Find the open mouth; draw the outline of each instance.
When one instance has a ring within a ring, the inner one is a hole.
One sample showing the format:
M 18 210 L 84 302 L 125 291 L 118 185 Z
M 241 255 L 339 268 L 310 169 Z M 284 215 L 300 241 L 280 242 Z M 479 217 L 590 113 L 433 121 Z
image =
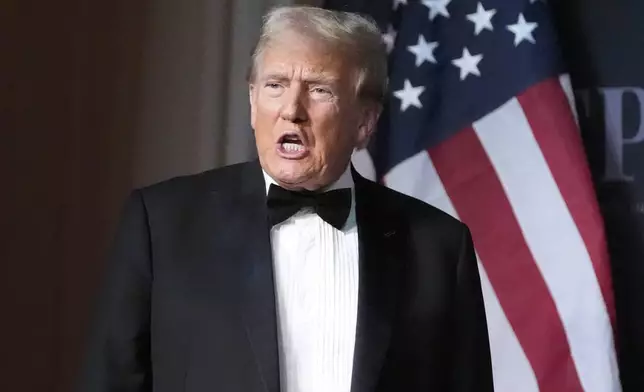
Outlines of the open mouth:
M 285 150 L 290 151 L 296 151 L 303 150 L 304 146 L 302 141 L 299 135 L 295 134 L 284 134 L 280 139 L 280 143 Z
M 300 135 L 296 133 L 286 133 L 280 137 L 278 141 L 278 152 L 284 157 L 290 159 L 295 159 L 304 157 L 308 152 L 308 150 L 304 143 L 304 141 Z

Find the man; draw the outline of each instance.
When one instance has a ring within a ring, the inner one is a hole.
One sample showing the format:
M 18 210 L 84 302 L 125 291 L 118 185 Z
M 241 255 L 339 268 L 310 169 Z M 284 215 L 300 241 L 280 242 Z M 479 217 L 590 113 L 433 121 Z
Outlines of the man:
M 253 391 L 318 392 L 415 391 L 492 391 L 491 368 L 486 322 L 477 266 L 469 231 L 464 225 L 434 208 L 360 177 L 350 166 L 352 151 L 365 147 L 377 121 L 386 89 L 386 56 L 377 26 L 360 16 L 301 6 L 274 9 L 265 19 L 249 78 L 251 113 L 259 160 L 164 182 L 133 193 L 127 205 L 110 260 L 110 270 L 82 381 L 80 391 Z

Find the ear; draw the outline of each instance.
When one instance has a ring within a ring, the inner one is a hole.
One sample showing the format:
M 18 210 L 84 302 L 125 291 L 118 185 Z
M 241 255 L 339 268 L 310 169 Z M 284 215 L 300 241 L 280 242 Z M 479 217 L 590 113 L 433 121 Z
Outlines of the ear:
M 250 114 L 250 120 L 252 128 L 254 129 L 255 125 L 256 110 L 255 99 L 256 89 L 254 84 L 250 83 L 249 84 L 249 92 Z
M 366 148 L 372 135 L 375 132 L 378 120 L 382 110 L 382 105 L 375 103 L 368 103 L 363 106 L 361 113 L 361 115 L 356 143 L 356 149 L 359 150 Z

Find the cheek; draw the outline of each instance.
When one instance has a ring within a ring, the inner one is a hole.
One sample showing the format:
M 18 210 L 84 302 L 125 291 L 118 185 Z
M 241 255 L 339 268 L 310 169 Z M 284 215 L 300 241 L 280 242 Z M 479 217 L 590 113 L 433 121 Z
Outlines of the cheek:
M 355 142 L 359 132 L 358 125 L 359 125 L 354 114 L 350 110 L 337 108 L 334 113 L 327 118 L 327 126 L 330 131 L 331 136 L 336 139 L 338 143 L 351 143 Z
M 338 115 L 319 118 L 316 135 L 316 139 L 320 141 L 320 147 L 324 150 L 323 154 L 330 156 L 338 154 L 343 154 L 347 151 L 352 151 L 356 145 L 358 133 L 357 126 L 348 118 Z
M 251 121 L 256 133 L 262 134 L 267 133 L 271 133 L 279 117 L 279 104 L 273 101 L 259 99 L 255 102 L 251 111 Z
M 279 97 L 274 97 L 270 96 L 265 93 L 260 92 L 257 100 L 256 101 L 257 110 L 266 116 L 274 116 L 278 114 L 281 106 L 281 101 Z

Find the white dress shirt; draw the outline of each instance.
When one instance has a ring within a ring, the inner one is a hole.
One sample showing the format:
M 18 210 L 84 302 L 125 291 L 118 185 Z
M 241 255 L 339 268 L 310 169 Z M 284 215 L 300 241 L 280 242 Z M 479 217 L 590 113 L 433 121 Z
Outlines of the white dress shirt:
M 328 189 L 352 188 L 352 205 L 348 219 L 342 230 L 337 230 L 309 209 L 304 209 L 271 229 L 271 241 L 273 256 L 278 322 L 282 392 L 350 392 L 356 330 L 359 274 L 358 235 L 355 217 L 355 195 L 349 167 L 339 180 Z M 267 192 L 274 180 L 264 172 Z

